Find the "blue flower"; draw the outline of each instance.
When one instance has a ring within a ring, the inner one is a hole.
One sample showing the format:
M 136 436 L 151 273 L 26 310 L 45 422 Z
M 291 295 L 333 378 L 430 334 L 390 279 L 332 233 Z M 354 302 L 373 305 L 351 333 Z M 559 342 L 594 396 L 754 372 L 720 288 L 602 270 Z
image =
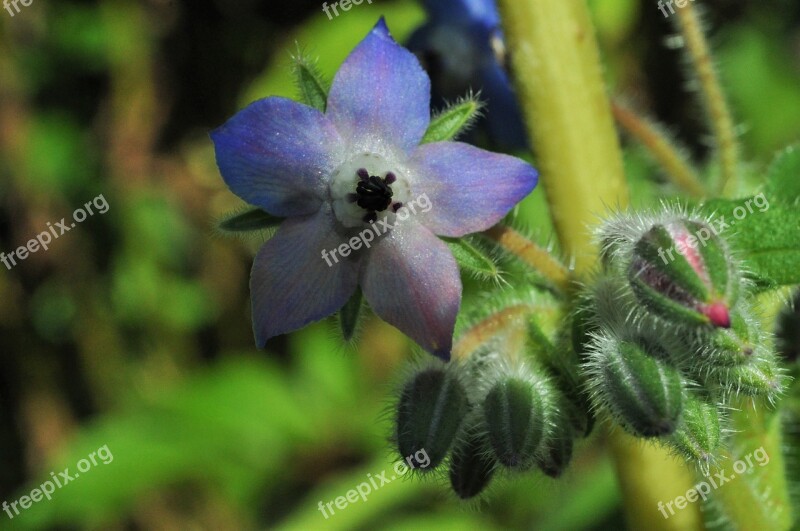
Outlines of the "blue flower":
M 494 0 L 422 0 L 429 17 L 429 21 L 414 32 L 408 42 L 408 48 L 421 58 L 433 82 L 433 107 L 442 107 L 446 101 L 453 101 L 471 90 L 480 90 L 482 99 L 486 101 L 488 110 L 486 118 L 479 123 L 479 127 L 487 130 L 491 139 L 502 147 L 510 149 L 527 149 L 527 138 L 519 107 L 506 70 L 506 55 L 499 17 Z
M 394 42 L 382 18 L 340 67 L 331 85 L 326 112 L 277 96 L 253 102 L 212 133 L 218 167 L 225 182 L 236 195 L 274 215 L 286 218 L 274 236 L 257 253 L 251 275 L 253 324 L 257 346 L 263 347 L 268 338 L 298 329 L 338 311 L 360 286 L 373 311 L 432 353 L 448 359 L 462 290 L 458 267 L 446 244 L 435 235 L 458 237 L 493 226 L 537 185 L 537 171 L 521 160 L 457 142 L 419 144 L 430 122 L 430 82 L 415 56 Z

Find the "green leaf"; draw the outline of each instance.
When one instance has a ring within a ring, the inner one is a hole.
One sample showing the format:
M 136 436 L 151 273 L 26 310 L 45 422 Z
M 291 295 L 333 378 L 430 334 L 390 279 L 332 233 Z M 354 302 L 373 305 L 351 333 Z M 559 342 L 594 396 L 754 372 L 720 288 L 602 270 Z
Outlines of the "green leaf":
M 462 269 L 471 273 L 480 279 L 499 278 L 500 272 L 494 260 L 483 251 L 464 238 L 459 239 L 453 238 L 441 238 L 446 242 L 457 262 Z
M 702 207 L 705 211 L 712 215 L 712 224 L 722 237 L 730 243 L 744 262 L 745 270 L 751 274 L 760 289 L 769 289 L 784 285 L 800 285 L 800 209 L 775 201 L 770 203 L 766 195 L 762 193 L 752 197 L 738 200 L 711 200 Z
M 789 146 L 777 155 L 769 168 L 767 176 L 767 184 L 765 192 L 770 201 L 787 205 L 796 205 L 800 200 L 800 146 Z
M 478 116 L 482 106 L 480 102 L 472 96 L 470 96 L 444 110 L 433 118 L 421 142 L 426 143 L 449 140 L 453 139 L 471 125 Z
M 302 102 L 325 113 L 327 102 L 327 97 L 329 85 L 319 70 L 315 62 L 298 49 L 297 54 L 292 56 L 293 63 L 292 70 L 297 87 L 300 93 L 300 98 Z
M 343 337 L 345 341 L 350 341 L 354 335 L 358 322 L 362 307 L 363 293 L 358 287 L 353 295 L 339 312 L 339 322 Z
M 230 214 L 222 219 L 218 224 L 218 228 L 225 232 L 231 232 L 235 233 L 242 232 L 256 231 L 275 227 L 280 224 L 283 218 L 276 217 L 258 208 L 255 208 L 247 211 Z

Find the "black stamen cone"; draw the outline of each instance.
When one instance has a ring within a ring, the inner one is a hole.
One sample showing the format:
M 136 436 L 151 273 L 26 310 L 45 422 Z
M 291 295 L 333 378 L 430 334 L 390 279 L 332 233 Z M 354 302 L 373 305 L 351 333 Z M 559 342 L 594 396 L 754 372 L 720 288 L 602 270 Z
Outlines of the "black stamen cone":
M 356 191 L 358 198 L 357 202 L 360 207 L 366 210 L 378 212 L 385 210 L 389 207 L 393 193 L 391 188 L 383 180 L 376 176 L 370 176 L 367 180 L 363 180 L 357 184 Z

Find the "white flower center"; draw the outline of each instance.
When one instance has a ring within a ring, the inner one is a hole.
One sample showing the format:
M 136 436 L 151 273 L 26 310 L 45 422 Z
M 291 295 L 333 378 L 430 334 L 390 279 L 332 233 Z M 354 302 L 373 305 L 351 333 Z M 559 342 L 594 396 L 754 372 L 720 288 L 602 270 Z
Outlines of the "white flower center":
M 340 223 L 347 228 L 366 226 L 379 219 L 390 218 L 410 199 L 410 192 L 405 169 L 397 164 L 393 164 L 384 157 L 373 153 L 363 153 L 350 158 L 337 169 L 332 178 L 330 188 L 333 210 Z

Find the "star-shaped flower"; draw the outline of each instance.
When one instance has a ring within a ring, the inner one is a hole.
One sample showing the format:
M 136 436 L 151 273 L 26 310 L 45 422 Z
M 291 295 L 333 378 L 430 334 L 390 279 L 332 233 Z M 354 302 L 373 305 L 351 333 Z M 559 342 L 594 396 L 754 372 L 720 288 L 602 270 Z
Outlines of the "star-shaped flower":
M 490 228 L 535 187 L 538 173 L 520 159 L 488 152 L 460 142 L 436 142 L 419 145 L 430 122 L 430 82 L 415 56 L 394 42 L 382 18 L 339 68 L 332 84 L 325 112 L 284 98 L 270 97 L 252 103 L 211 134 L 222 178 L 236 195 L 276 216 L 285 217 L 275 236 L 265 243 L 256 256 L 251 275 L 253 324 L 257 346 L 263 347 L 268 338 L 304 327 L 341 309 L 359 285 L 374 312 L 433 354 L 448 359 L 462 290 L 458 267 L 446 244 L 435 235 L 456 237 Z M 372 240 L 367 247 L 366 232 L 373 232 Z

